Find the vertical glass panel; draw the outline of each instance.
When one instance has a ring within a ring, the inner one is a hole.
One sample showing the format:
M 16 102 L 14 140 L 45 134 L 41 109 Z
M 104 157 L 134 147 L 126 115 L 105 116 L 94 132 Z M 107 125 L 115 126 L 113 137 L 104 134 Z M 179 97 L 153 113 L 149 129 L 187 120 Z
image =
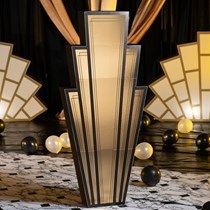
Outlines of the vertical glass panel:
M 184 81 L 180 82 L 179 82 L 173 85 L 174 91 L 178 99 L 178 101 L 183 101 L 189 99 L 188 93 L 187 91 L 186 82 Z M 164 90 L 167 92 L 166 90 L 168 89 Z
M 94 201 L 97 205 L 98 200 L 97 197 L 97 188 L 99 187 L 96 180 L 97 173 L 96 170 L 95 163 L 94 146 L 93 137 L 92 116 L 91 109 L 90 94 L 89 77 L 88 66 L 87 53 L 87 49 L 83 48 L 79 47 L 81 48 L 74 48 L 74 51 L 73 51 L 78 73 L 78 78 L 80 90 L 82 105 L 83 112 L 84 118 L 85 129 L 87 142 L 88 142 L 88 153 L 90 161 L 91 173 L 91 177 L 93 185 L 93 191 Z
M 192 108 L 194 119 L 200 120 L 201 119 L 201 115 L 200 110 L 201 112 L 200 107 L 201 106 L 196 106 L 192 107 Z
M 4 70 L 2 71 L 6 70 L 6 69 L 8 62 L 10 54 L 11 54 L 13 45 L 0 42 L 0 56 L 1 54 L 0 59 L 0 70 Z
M 145 93 L 146 89 L 136 89 L 135 91 L 133 105 L 132 109 L 131 124 L 129 134 L 128 144 L 125 153 L 125 163 L 124 174 L 121 175 L 125 177 L 122 184 L 122 189 L 121 187 L 123 197 L 122 198 L 122 202 L 124 198 L 125 199 L 127 185 L 129 180 L 130 175 L 130 171 L 132 164 L 134 148 L 135 148 L 137 141 L 137 135 L 140 128 L 140 126 L 139 128 L 141 118 L 141 114 L 143 110 L 145 95 Z
M 169 98 L 174 95 L 174 93 L 171 87 L 171 83 L 170 85 L 168 78 L 165 76 L 161 78 L 152 84 L 150 86 L 151 89 L 164 101 L 168 99 Z
M 170 111 L 167 111 L 166 114 L 163 115 L 161 119 L 164 120 L 175 120 L 175 118 Z
M 9 106 L 9 102 L 2 100 L 0 102 L 0 119 L 4 119 L 4 118 L 6 115 L 6 110 L 7 110 Z
M 116 10 L 117 0 L 102 0 L 101 3 L 101 9 L 99 10 L 104 11 L 115 11 Z
M 0 72 L 0 94 L 2 91 L 3 85 L 2 87 L 4 80 L 3 82 L 4 78 L 4 74 L 6 74 L 4 72 Z
M 157 97 L 154 98 L 154 99 L 150 101 L 148 105 L 146 106 L 145 110 L 156 118 L 159 119 L 167 110 L 168 109 L 161 100 Z
M 166 104 L 172 112 L 176 117 L 177 118 L 181 117 L 182 115 L 183 117 L 182 109 L 181 111 L 180 105 L 175 97 L 172 98 L 166 102 Z
M 15 119 L 20 120 L 29 120 L 29 117 L 22 111 L 20 111 L 15 117 Z
M 171 58 L 167 60 L 161 62 L 162 67 L 164 71 L 168 77 L 171 83 L 173 83 L 184 79 L 183 68 L 182 69 L 181 59 L 178 57 L 175 57 Z
M 203 91 L 201 92 L 202 102 L 202 119 L 204 120 L 208 120 L 210 116 L 210 99 L 209 101 L 210 97 L 210 91 Z
M 199 32 L 198 35 L 198 39 L 200 54 L 210 54 L 210 44 L 209 46 L 210 40 L 210 33 L 208 32 Z
M 193 113 L 192 106 L 190 104 L 189 99 L 188 101 L 182 102 L 181 105 L 183 111 L 186 118 L 189 119 L 193 119 Z
M 200 56 L 200 74 L 201 78 L 200 76 L 201 82 L 201 89 L 210 89 L 210 73 L 209 69 L 210 65 L 210 56 Z
M 99 169 L 100 185 L 101 203 L 108 203 L 113 202 L 113 187 L 115 164 L 115 159 L 116 155 L 110 151 L 116 149 L 120 108 L 123 104 L 120 104 L 121 91 L 121 81 L 123 73 L 123 69 L 124 48 L 127 24 L 126 16 L 124 13 L 116 15 L 101 13 L 103 15 L 97 15 L 89 13 L 87 17 L 88 29 L 87 28 L 88 38 L 88 42 L 90 63 L 92 94 L 95 118 L 94 120 L 95 124 L 95 128 L 97 142 L 98 152 Z M 105 155 L 109 153 L 111 155 Z
M 35 95 L 35 93 L 41 85 L 37 83 L 37 82 L 26 76 L 24 76 L 19 85 L 17 92 L 18 95 L 25 100 L 28 100 L 34 93 Z
M 6 100 L 11 101 L 13 97 L 18 85 L 16 85 L 18 84 L 7 80 L 5 80 L 4 85 L 2 92 L 2 96 L 1 97 Z
M 186 78 L 189 92 L 191 100 L 192 106 L 200 105 L 200 89 L 199 72 L 197 71 L 192 71 L 194 72 L 190 72 L 186 73 Z
M 193 70 L 197 70 L 199 68 L 198 65 L 198 44 L 196 43 L 192 43 L 188 44 L 180 45 L 178 46 L 179 54 L 181 57 L 183 63 L 184 69 L 185 72 Z
M 7 114 L 9 117 L 14 117 L 23 106 L 25 103 L 26 102 L 21 99 L 18 97 L 16 95 L 11 103 L 8 111 Z
M 118 141 L 120 140 L 119 147 L 119 153 L 117 154 L 119 159 L 117 165 L 114 167 L 117 167 L 117 172 L 115 175 L 117 179 L 115 181 L 115 193 L 116 191 L 115 196 L 116 200 L 119 200 L 120 187 L 122 180 L 121 178 L 122 174 L 124 161 L 123 161 L 125 154 L 126 146 L 127 140 L 128 142 L 127 135 L 129 124 L 129 116 L 131 111 L 132 101 L 132 97 L 136 80 L 135 81 L 136 73 L 136 68 L 138 64 L 137 57 L 138 56 L 140 52 L 140 48 L 130 46 L 126 51 L 125 75 L 124 82 L 123 92 L 122 113 L 121 123 L 120 138 Z
M 90 170 L 90 168 L 88 168 L 88 164 L 86 156 L 88 152 L 85 148 L 85 141 L 83 133 L 82 122 L 81 114 L 80 109 L 79 101 L 77 92 L 70 92 L 68 93 L 69 97 L 69 101 L 71 106 L 72 112 L 73 117 L 76 130 L 77 139 L 76 139 L 78 142 L 80 151 L 78 151 L 80 154 L 81 155 L 82 167 L 84 171 L 84 178 L 86 181 L 86 183 L 89 183 L 89 174 L 88 170 Z M 90 188 L 90 184 L 87 184 L 88 194 L 90 197 L 91 193 Z
M 23 108 L 23 109 L 30 117 L 30 119 L 34 119 L 37 116 L 45 111 L 46 109 L 43 104 L 39 101 L 39 99 L 34 96 L 31 98 L 30 99 Z
M 11 56 L 9 61 L 8 70 L 7 68 L 6 78 L 16 82 L 19 82 L 21 79 L 24 73 L 25 73 L 30 62 L 27 60 L 20 58 L 16 56 Z

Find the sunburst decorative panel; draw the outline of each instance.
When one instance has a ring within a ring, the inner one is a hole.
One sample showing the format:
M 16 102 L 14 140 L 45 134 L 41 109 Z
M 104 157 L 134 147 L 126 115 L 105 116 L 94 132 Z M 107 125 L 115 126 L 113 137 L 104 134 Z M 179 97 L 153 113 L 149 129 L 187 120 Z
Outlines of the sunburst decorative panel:
M 25 74 L 31 61 L 12 55 L 13 44 L 0 42 L 0 119 L 2 119 L 5 121 L 28 121 L 33 119 L 40 114 L 44 112 L 47 109 L 35 95 L 38 90 L 40 89 L 41 85 L 37 82 Z
M 197 42 L 190 43 L 179 45 L 177 46 L 179 55 L 160 62 L 165 75 L 150 85 L 150 88 L 156 96 L 149 102 L 145 108 L 145 111 L 161 121 L 177 121 L 183 118 L 191 119 L 194 121 L 209 121 L 210 119 L 210 46 L 210 32 L 197 32 Z

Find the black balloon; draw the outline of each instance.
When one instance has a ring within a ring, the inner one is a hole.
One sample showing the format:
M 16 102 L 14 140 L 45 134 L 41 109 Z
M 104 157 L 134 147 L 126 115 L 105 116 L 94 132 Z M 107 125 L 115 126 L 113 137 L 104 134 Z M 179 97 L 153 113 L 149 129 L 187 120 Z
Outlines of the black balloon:
M 178 134 L 179 133 L 175 130 L 169 129 L 170 130 L 166 130 L 163 135 L 162 138 L 164 144 L 168 146 L 171 146 L 177 142 L 179 137 Z
M 3 132 L 5 128 L 5 124 L 3 120 L 0 119 L 0 133 L 2 133 Z
M 196 139 L 196 146 L 200 149 L 205 149 L 209 147 L 210 145 L 210 139 L 208 134 L 204 133 L 203 133 L 199 135 L 198 136 Z
M 145 127 L 149 126 L 151 124 L 151 120 L 149 116 L 145 114 L 144 114 L 142 118 L 142 126 Z
M 161 173 L 159 169 L 157 167 L 153 166 L 147 166 L 145 167 L 144 167 L 141 173 L 141 178 L 144 183 L 148 186 L 154 186 L 159 182 L 161 177 Z
M 29 137 L 25 137 L 21 142 L 21 147 L 24 152 L 30 155 L 35 154 L 38 149 L 38 143 L 36 139 L 34 137 L 28 136 Z
M 204 204 L 202 208 L 202 210 L 210 210 L 210 201 L 209 201 L 205 203 Z

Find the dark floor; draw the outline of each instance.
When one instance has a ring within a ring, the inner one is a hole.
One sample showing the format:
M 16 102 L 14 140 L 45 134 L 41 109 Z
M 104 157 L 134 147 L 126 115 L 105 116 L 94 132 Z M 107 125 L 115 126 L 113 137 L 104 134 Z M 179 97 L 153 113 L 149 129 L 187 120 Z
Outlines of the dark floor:
M 201 130 L 202 131 L 210 134 L 210 123 L 196 123 L 194 126 L 195 132 L 191 132 L 190 134 L 180 134 L 180 138 L 173 148 L 169 149 L 164 149 L 162 141 L 162 135 L 165 130 L 170 129 L 176 129 L 176 123 L 161 123 L 157 122 L 142 131 L 140 136 L 139 141 L 146 141 L 152 144 L 154 149 L 154 153 L 152 157 L 148 160 L 144 161 L 135 159 L 135 165 L 141 166 L 145 166 L 149 164 L 154 164 L 162 168 L 178 171 L 186 172 L 190 172 L 203 173 L 210 172 L 210 147 L 205 151 L 199 152 L 195 144 L 195 140 Z M 71 157 L 72 155 L 70 149 L 64 149 L 57 155 L 53 154 L 49 154 L 46 150 L 43 145 L 47 137 L 51 135 L 59 135 L 67 131 L 65 121 L 59 121 L 52 119 L 44 119 L 42 120 L 36 120 L 32 122 L 23 122 L 7 123 L 5 130 L 1 135 L 0 140 L 0 151 L 10 152 L 11 151 L 20 153 L 24 153 L 21 149 L 21 141 L 24 137 L 28 136 L 32 136 L 38 139 L 39 143 L 39 150 L 37 154 L 42 155 L 47 155 L 63 157 Z

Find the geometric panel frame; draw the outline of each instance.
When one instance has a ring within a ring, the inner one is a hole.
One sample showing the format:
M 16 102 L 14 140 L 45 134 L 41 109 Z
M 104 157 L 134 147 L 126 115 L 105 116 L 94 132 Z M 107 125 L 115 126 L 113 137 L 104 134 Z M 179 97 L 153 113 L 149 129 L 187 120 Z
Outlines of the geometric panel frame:
M 41 88 L 41 84 L 34 80 L 30 77 L 25 74 L 31 61 L 12 55 L 13 45 L 8 43 L 0 42 L 0 118 L 7 122 L 16 121 L 30 121 L 46 110 L 46 108 L 40 100 L 36 96 L 37 91 Z
M 125 203 L 128 185 L 135 148 L 137 142 L 144 104 L 145 102 L 147 87 L 138 87 L 136 84 L 140 53 L 140 46 L 127 46 L 128 20 L 128 12 L 85 12 L 84 16 L 85 24 L 86 46 L 77 46 L 72 48 L 76 85 L 76 89 L 66 89 L 63 91 L 62 98 L 65 116 L 72 146 L 72 150 L 80 191 L 83 204 L 87 206 L 100 206 Z
M 149 86 L 155 95 L 155 96 L 146 106 L 144 110 L 155 118 L 161 121 L 178 121 L 183 118 L 191 119 L 193 121 L 210 121 L 210 99 L 209 101 L 210 94 L 210 47 L 209 43 L 210 39 L 210 32 L 207 31 L 203 32 L 197 32 L 197 42 L 182 44 L 177 46 L 179 55 L 160 62 L 164 72 L 164 76 L 154 82 Z M 155 103 L 158 98 L 160 107 Z

